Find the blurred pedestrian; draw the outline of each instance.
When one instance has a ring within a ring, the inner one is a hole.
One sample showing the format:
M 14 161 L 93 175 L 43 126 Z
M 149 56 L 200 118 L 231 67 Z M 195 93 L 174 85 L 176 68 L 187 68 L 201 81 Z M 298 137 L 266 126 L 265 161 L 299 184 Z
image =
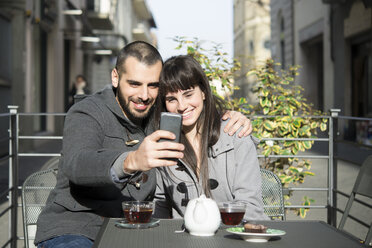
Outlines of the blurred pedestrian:
M 75 77 L 75 80 L 71 89 L 69 93 L 69 104 L 68 108 L 70 108 L 74 103 L 74 97 L 77 95 L 89 95 L 90 93 L 89 89 L 88 88 L 88 84 L 86 78 L 82 75 L 80 74 Z

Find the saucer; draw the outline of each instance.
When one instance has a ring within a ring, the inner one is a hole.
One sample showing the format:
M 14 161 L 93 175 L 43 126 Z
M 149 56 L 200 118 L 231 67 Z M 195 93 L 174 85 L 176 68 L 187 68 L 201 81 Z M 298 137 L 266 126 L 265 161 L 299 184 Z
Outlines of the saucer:
M 240 237 L 246 241 L 260 243 L 267 242 L 270 238 L 284 235 L 287 233 L 286 232 L 281 230 L 275 229 L 267 229 L 266 233 L 254 233 L 244 232 L 244 227 L 232 227 L 226 229 L 227 232 L 235 234 L 240 236 Z
M 147 223 L 130 223 L 125 219 L 120 219 L 115 222 L 115 226 L 119 228 L 132 229 L 143 229 L 155 227 L 159 226 L 160 219 L 151 218 L 149 222 Z

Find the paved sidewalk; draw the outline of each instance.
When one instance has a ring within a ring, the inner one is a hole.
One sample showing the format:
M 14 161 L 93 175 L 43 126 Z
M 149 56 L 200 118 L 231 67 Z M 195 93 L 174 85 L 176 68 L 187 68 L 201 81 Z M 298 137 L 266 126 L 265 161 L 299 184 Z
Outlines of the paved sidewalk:
M 350 194 L 355 182 L 360 166 L 352 163 L 339 160 L 338 163 L 338 179 L 337 188 L 344 193 Z M 304 183 L 295 187 L 327 187 L 327 180 L 328 175 L 327 160 L 316 159 L 312 159 L 312 166 L 311 171 L 315 172 L 315 176 L 306 178 Z M 326 205 L 327 201 L 327 192 L 315 191 L 310 192 L 306 191 L 296 191 L 290 201 L 293 205 L 300 205 L 303 197 L 305 195 L 315 200 L 314 205 Z M 372 223 L 372 209 L 357 203 L 355 201 L 350 212 L 351 214 L 367 223 Z M 345 225 L 345 230 L 363 240 L 366 236 L 368 229 L 365 227 L 352 220 L 348 219 Z M 307 213 L 306 220 L 322 220 L 327 222 L 327 209 L 312 209 Z M 338 208 L 344 210 L 348 199 L 342 195 L 337 196 Z M 287 216 L 287 220 L 298 220 L 302 218 L 293 214 L 293 212 L 289 211 Z M 337 213 L 337 224 L 341 219 L 342 213 Z M 361 197 L 358 198 L 365 201 L 369 199 Z M 372 201 L 367 201 L 368 203 L 372 205 Z

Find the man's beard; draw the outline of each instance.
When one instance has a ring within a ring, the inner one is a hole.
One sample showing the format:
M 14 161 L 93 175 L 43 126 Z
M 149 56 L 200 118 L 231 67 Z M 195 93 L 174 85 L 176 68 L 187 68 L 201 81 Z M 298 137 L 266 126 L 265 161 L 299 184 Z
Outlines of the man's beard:
M 136 103 L 142 103 L 143 101 L 139 99 L 135 100 L 133 97 L 129 97 L 127 102 L 120 90 L 120 86 L 117 89 L 117 97 L 120 105 L 125 114 L 129 120 L 138 125 L 141 125 L 144 120 L 152 113 L 153 106 L 150 107 L 143 111 L 139 111 L 133 110 L 130 107 L 130 101 L 132 101 Z M 144 104 L 148 104 L 148 105 L 152 104 L 154 100 L 152 99 L 147 100 L 149 101 L 144 102 Z

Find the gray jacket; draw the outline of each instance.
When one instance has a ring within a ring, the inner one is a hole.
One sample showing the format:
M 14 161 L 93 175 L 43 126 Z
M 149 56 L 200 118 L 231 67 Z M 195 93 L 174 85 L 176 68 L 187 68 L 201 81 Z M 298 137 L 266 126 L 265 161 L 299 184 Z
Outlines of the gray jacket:
M 154 170 L 146 172 L 147 177 L 140 174 L 132 176 L 118 173 L 119 179 L 115 183 L 112 174 L 112 169 L 114 165 L 122 166 L 123 162 L 130 151 L 136 150 L 147 134 L 152 132 L 149 127 L 147 131 L 135 125 L 124 116 L 116 100 L 112 87 L 109 87 L 75 104 L 69 111 L 65 120 L 63 139 L 63 147 L 57 179 L 57 185 L 48 198 L 47 205 L 39 216 L 35 240 L 35 244 L 59 235 L 68 234 L 82 235 L 94 240 L 103 222 L 103 217 L 123 217 L 123 212 L 121 206 L 121 201 L 137 199 L 141 200 L 145 199 L 152 200 L 156 185 L 156 178 Z M 132 147 L 126 146 L 125 141 L 129 139 L 136 139 L 141 142 Z M 127 182 L 137 182 L 141 184 L 139 189 Z
M 263 210 L 261 187 L 261 179 L 255 144 L 258 140 L 251 136 L 240 138 L 226 134 L 223 129 L 227 122 L 222 120 L 220 136 L 219 139 L 215 145 L 211 147 L 208 161 L 209 171 L 209 180 L 213 179 L 218 182 L 218 186 L 214 190 L 211 184 L 212 197 L 216 202 L 235 201 L 241 201 L 247 203 L 248 207 L 244 218 L 250 220 L 268 219 Z M 192 199 L 197 197 L 203 193 L 202 186 L 202 182 L 198 182 L 195 174 L 186 165 L 186 170 L 181 170 L 176 165 L 168 168 L 164 167 L 157 170 L 157 181 L 156 204 L 155 216 L 164 218 L 171 214 L 175 218 L 183 216 L 186 208 L 182 202 L 184 198 Z M 187 188 L 187 197 L 184 189 L 179 185 L 184 181 Z M 170 200 L 171 205 L 167 204 Z

